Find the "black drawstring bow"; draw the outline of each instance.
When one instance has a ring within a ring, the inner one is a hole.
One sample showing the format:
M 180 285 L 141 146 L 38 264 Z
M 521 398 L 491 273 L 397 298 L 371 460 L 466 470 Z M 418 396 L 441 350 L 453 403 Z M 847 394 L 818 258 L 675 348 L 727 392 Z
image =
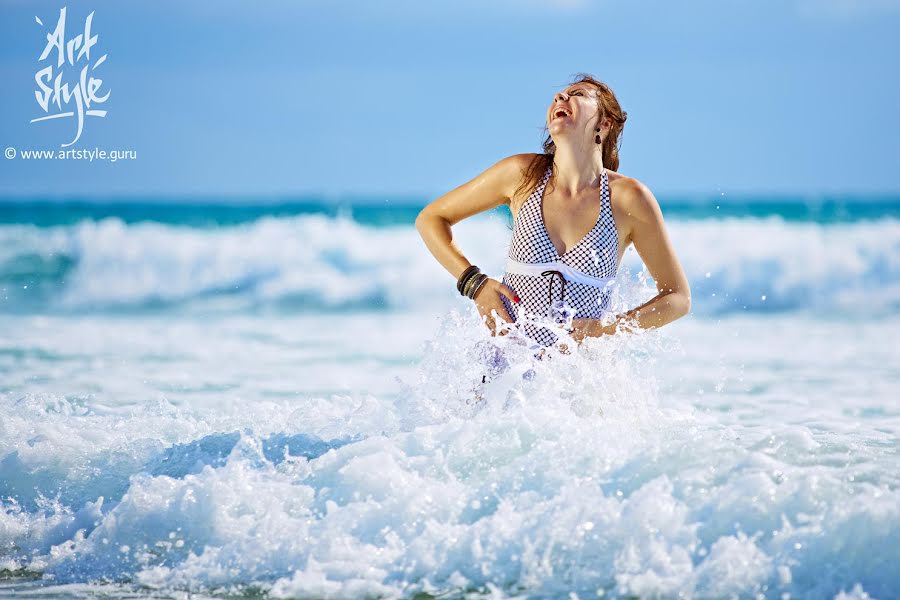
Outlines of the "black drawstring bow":
M 550 276 L 549 285 L 549 305 L 551 308 L 553 303 L 552 299 L 553 279 L 553 275 L 558 275 L 560 279 L 561 283 L 561 300 L 564 301 L 565 297 L 565 288 L 566 280 L 562 272 L 555 270 L 546 270 L 541 273 L 542 276 Z

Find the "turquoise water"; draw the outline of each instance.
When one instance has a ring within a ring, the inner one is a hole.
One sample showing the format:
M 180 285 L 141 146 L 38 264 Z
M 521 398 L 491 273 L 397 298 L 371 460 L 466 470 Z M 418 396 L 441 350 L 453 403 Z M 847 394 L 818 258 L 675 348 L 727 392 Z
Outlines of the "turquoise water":
M 672 239 L 693 288 L 693 314 L 655 332 L 589 340 L 580 352 L 535 362 L 516 337 L 492 339 L 412 227 L 418 205 L 402 198 L 269 201 L 261 207 L 245 199 L 109 202 L 10 200 L 0 206 L 0 597 L 182 597 L 185 592 L 222 597 L 509 597 L 637 597 L 890 598 L 900 595 L 900 478 L 900 355 L 900 201 L 896 198 L 742 199 L 660 198 Z M 509 211 L 499 209 L 454 226 L 454 240 L 472 261 L 499 278 L 509 241 Z M 656 293 L 633 247 L 624 257 L 614 303 L 618 311 L 637 305 Z M 495 377 L 479 388 L 485 371 Z
M 363 225 L 380 226 L 413 223 L 421 205 L 420 199 L 411 197 L 355 198 L 235 198 L 224 200 L 218 197 L 202 198 L 195 197 L 152 199 L 110 197 L 102 200 L 82 198 L 55 199 L 38 197 L 0 199 L 0 224 L 27 223 L 44 226 L 73 224 L 83 219 L 119 218 L 126 223 L 145 221 L 200 227 L 214 227 L 241 224 L 265 217 L 286 217 L 317 214 L 330 216 L 347 215 Z M 678 219 L 739 218 L 761 218 L 776 216 L 789 221 L 809 221 L 823 224 L 900 217 L 900 197 L 892 195 L 868 196 L 851 195 L 799 196 L 740 196 L 718 195 L 687 197 L 667 197 L 659 199 L 667 217 Z M 508 208 L 499 207 L 491 213 L 510 218 Z

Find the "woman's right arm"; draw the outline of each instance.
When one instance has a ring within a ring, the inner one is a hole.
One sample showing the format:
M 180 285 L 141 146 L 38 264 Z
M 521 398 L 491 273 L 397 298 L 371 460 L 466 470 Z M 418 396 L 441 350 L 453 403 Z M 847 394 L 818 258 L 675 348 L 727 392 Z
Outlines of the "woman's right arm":
M 471 264 L 453 241 L 451 227 L 463 219 L 491 209 L 501 204 L 509 204 L 512 196 L 521 181 L 522 174 L 534 155 L 528 154 L 517 154 L 502 159 L 474 178 L 435 200 L 421 210 L 416 220 L 416 227 L 428 249 L 445 269 L 457 280 Z M 504 284 L 493 279 L 489 279 L 475 295 L 476 306 L 489 329 L 496 333 L 496 322 L 493 316 L 493 310 L 508 323 L 512 320 L 499 295 L 504 295 L 515 303 L 520 302 L 514 291 Z
M 491 209 L 502 204 L 509 204 L 512 195 L 521 180 L 522 174 L 532 155 L 526 154 L 517 154 L 502 159 L 474 178 L 433 201 L 422 209 L 416 219 L 416 227 L 427 247 L 441 265 L 457 280 L 471 264 L 457 247 L 452 238 L 451 226 L 466 218 Z

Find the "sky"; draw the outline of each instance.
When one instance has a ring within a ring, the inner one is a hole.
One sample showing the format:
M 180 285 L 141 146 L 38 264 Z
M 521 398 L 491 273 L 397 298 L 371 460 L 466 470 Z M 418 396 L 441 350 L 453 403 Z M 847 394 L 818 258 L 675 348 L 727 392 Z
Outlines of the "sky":
M 86 1 L 0 0 L 0 150 L 16 154 L 0 158 L 0 197 L 166 197 L 407 196 L 427 202 L 469 180 L 507 155 L 542 151 L 545 112 L 554 95 L 583 71 L 609 84 L 629 116 L 621 139 L 619 172 L 645 182 L 658 196 L 668 194 L 900 194 L 897 142 L 900 132 L 900 0 L 617 1 L 457 0 L 450 2 L 246 1 L 222 0 Z M 47 114 L 37 100 L 36 73 L 49 65 L 73 88 L 86 64 L 89 77 L 101 80 L 95 96 L 110 95 L 92 108 L 106 110 L 106 117 L 86 116 L 79 140 L 68 147 L 78 131 L 76 117 L 30 121 Z M 84 31 L 86 17 L 93 11 L 91 56 L 58 69 L 55 50 L 39 60 L 66 6 L 66 41 Z M 134 158 L 111 161 L 67 158 L 23 160 L 22 150 L 132 150 Z

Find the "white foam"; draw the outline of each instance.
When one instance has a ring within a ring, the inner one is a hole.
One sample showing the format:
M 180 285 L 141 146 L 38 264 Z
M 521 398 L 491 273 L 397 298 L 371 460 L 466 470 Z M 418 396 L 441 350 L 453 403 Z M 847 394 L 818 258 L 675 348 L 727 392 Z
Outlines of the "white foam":
M 97 395 L 3 394 L 0 398 L 0 497 L 0 538 L 4 568 L 30 570 L 57 584 L 124 580 L 153 588 L 220 592 L 259 589 L 275 597 L 406 596 L 462 590 L 533 597 L 670 596 L 719 597 L 746 594 L 774 597 L 895 596 L 900 589 L 890 566 L 900 561 L 900 496 L 895 468 L 899 409 L 880 400 L 884 413 L 848 418 L 841 397 L 824 394 L 812 408 L 797 398 L 732 390 L 717 397 L 696 397 L 696 387 L 713 387 L 716 374 L 695 364 L 682 392 L 672 376 L 663 394 L 658 373 L 669 354 L 676 363 L 682 350 L 661 334 L 588 340 L 585 356 L 552 354 L 548 362 L 519 362 L 515 342 L 474 335 L 466 323 L 450 317 L 437 329 L 417 368 L 401 378 L 405 385 L 394 398 L 363 394 L 270 399 L 252 388 L 273 372 L 255 374 L 249 388 L 209 393 L 209 401 L 193 401 L 193 391 L 171 392 L 172 401 L 123 403 L 103 389 Z M 242 332 L 290 352 L 292 324 L 259 321 L 219 325 L 203 340 L 192 327 L 183 330 L 175 365 L 196 369 L 205 352 L 210 365 L 231 362 L 228 337 Z M 469 404 L 481 372 L 495 364 L 481 342 L 498 344 L 510 365 L 484 388 L 485 403 Z M 138 334 L 120 348 L 126 362 L 154 347 L 153 326 L 127 322 Z M 712 329 L 683 329 L 684 342 L 700 348 Z M 72 325 L 51 320 L 34 330 L 54 329 L 61 340 Z M 741 336 L 730 349 L 758 348 L 762 339 Z M 263 344 L 244 360 L 270 361 Z M 88 353 L 119 352 L 110 339 Z M 139 375 L 137 359 L 119 377 Z M 747 369 L 747 386 L 774 379 L 760 380 Z M 741 325 L 731 322 L 718 328 L 720 336 Z M 372 367 L 367 374 L 373 381 L 387 373 Z M 787 322 L 777 326 L 782 335 L 791 335 Z M 693 361 L 709 361 L 701 352 L 692 352 Z M 92 367 L 109 378 L 107 366 Z M 753 320 L 753 335 L 765 331 Z

